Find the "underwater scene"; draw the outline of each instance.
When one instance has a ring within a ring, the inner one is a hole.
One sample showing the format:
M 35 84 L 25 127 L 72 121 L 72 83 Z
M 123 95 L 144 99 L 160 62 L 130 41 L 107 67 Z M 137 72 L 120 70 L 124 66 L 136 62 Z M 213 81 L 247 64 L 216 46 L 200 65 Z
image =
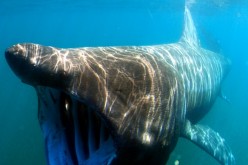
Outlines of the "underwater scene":
M 61 164 L 101 164 L 107 164 L 114 160 L 116 155 L 108 157 L 104 152 L 111 148 L 107 147 L 102 149 L 98 156 L 90 159 L 96 159 L 107 156 L 108 161 L 103 160 L 99 161 L 91 160 L 85 163 L 78 155 L 80 149 L 76 147 L 71 157 L 72 161 L 67 160 L 66 154 L 61 154 L 64 162 L 60 163 L 52 158 L 58 150 L 54 150 L 48 139 L 44 138 L 47 127 L 42 126 L 41 116 L 38 112 L 38 107 L 46 116 L 47 111 L 42 111 L 47 105 L 38 99 L 37 92 L 40 98 L 48 96 L 55 103 L 57 92 L 52 90 L 46 93 L 47 89 L 31 87 L 52 81 L 57 73 L 50 73 L 47 81 L 43 81 L 38 76 L 39 82 L 30 81 L 30 77 L 23 79 L 23 75 L 30 71 L 26 67 L 23 62 L 19 62 L 17 69 L 24 70 L 19 72 L 7 57 L 11 53 L 9 48 L 13 45 L 20 43 L 33 43 L 45 46 L 41 47 L 32 44 L 29 51 L 57 51 L 56 48 L 111 47 L 110 50 L 104 48 L 84 50 L 90 54 L 99 51 L 106 52 L 106 58 L 112 58 L 111 52 L 120 50 L 120 55 L 127 53 L 128 59 L 130 54 L 142 51 L 148 53 L 161 50 L 154 45 L 169 44 L 161 49 L 162 52 L 183 53 L 184 50 L 191 60 L 190 51 L 197 51 L 197 47 L 207 49 L 207 56 L 209 51 L 222 55 L 231 61 L 231 66 L 229 71 L 222 81 L 217 84 L 218 90 L 216 97 L 203 113 L 201 117 L 191 116 L 186 116 L 186 121 L 190 120 L 193 124 L 182 127 L 173 126 L 171 137 L 179 140 L 172 140 L 166 136 L 166 140 L 161 139 L 163 145 L 173 141 L 171 152 L 160 148 L 165 154 L 158 152 L 148 153 L 168 165 L 205 165 L 232 164 L 243 165 L 248 163 L 247 145 L 248 141 L 248 51 L 247 47 L 248 29 L 248 0 L 112 0 L 4 0 L 0 0 L 0 53 L 0 74 L 1 78 L 0 85 L 0 165 L 17 165 L 21 164 L 30 165 Z M 75 103 L 77 99 L 81 101 L 81 94 L 73 89 L 66 92 L 69 96 L 62 94 L 64 106 L 67 115 L 68 106 Z M 135 135 L 127 133 L 143 145 L 152 145 L 153 140 L 149 133 Z M 218 75 L 223 70 L 213 66 L 208 56 L 211 73 L 205 73 L 209 77 Z M 179 56 L 167 63 L 168 74 L 174 74 L 172 64 L 176 63 L 181 60 Z M 112 131 L 118 140 L 110 143 L 116 144 L 126 138 L 126 134 Z M 203 81 L 196 78 L 188 86 L 199 83 L 202 88 L 208 89 L 212 82 L 205 87 Z M 187 103 L 185 95 L 176 99 L 182 101 L 182 108 Z M 178 47 L 182 41 L 187 43 L 183 51 Z M 182 60 L 182 70 L 191 62 Z M 25 46 L 19 45 L 19 50 L 11 55 L 17 55 Z M 227 157 L 233 154 L 235 160 L 226 161 Z M 162 127 L 157 138 L 167 130 L 162 128 L 167 126 Z M 206 140 L 202 134 L 215 136 Z M 63 49 L 70 51 L 64 53 L 73 54 L 74 49 Z M 136 46 L 132 47 L 115 48 L 111 46 Z M 125 147 L 119 153 L 126 155 Z M 110 122 L 107 115 L 105 124 Z M 185 88 L 187 80 L 181 85 Z M 47 46 L 52 46 L 52 50 L 48 50 Z M 125 128 L 137 130 L 131 126 Z M 87 151 L 87 156 L 91 155 L 91 151 Z M 121 99 L 125 100 L 125 96 L 120 95 Z M 137 117 L 142 124 L 142 117 Z M 56 81 L 62 81 L 61 79 L 56 77 Z M 216 132 L 208 131 L 208 127 Z M 196 103 L 203 98 L 197 98 Z M 163 121 L 159 115 L 159 119 L 154 120 Z M 68 152 L 74 150 L 69 147 Z M 73 157 L 78 157 L 75 162 Z M 99 112 L 106 116 L 105 112 Z M 193 71 L 189 74 L 194 76 Z M 213 90 L 210 86 L 208 91 Z M 64 76 L 64 71 L 60 76 Z M 99 99 L 103 95 L 99 94 Z M 203 141 L 199 140 L 202 136 Z

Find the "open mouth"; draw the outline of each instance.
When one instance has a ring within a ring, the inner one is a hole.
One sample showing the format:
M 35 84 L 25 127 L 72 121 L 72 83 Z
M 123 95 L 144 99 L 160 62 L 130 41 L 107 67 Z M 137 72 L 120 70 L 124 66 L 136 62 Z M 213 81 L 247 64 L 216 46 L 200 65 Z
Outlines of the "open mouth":
M 48 165 L 56 162 L 55 164 L 71 164 L 75 165 L 80 164 L 110 164 L 115 157 L 116 149 L 114 143 L 113 137 L 104 119 L 100 117 L 101 115 L 97 114 L 95 108 L 77 100 L 65 93 L 51 88 L 43 87 L 38 86 L 36 89 L 39 99 L 39 119 L 42 130 L 45 137 L 45 141 Z

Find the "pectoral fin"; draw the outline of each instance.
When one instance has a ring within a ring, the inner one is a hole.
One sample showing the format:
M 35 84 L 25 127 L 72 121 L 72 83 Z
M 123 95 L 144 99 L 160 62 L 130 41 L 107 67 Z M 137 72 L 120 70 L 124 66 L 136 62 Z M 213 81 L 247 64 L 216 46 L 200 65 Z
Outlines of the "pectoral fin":
M 225 141 L 219 134 L 208 127 L 200 125 L 193 125 L 187 120 L 183 131 L 181 136 L 186 138 L 193 142 L 193 143 L 197 145 L 208 153 L 212 156 L 223 165 L 233 165 L 235 164 L 235 160 L 230 148 L 229 147 L 226 143 Z

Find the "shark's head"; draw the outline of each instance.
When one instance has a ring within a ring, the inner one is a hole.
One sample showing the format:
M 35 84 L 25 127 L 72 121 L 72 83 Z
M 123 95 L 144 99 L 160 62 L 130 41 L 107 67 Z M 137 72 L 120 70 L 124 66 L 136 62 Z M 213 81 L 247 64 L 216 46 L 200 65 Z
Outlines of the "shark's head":
M 180 129 L 173 131 L 176 125 L 175 121 L 178 111 L 169 111 L 170 106 L 175 107 L 173 104 L 167 105 L 168 111 L 155 110 L 166 105 L 159 98 L 155 101 L 155 97 L 162 95 L 168 97 L 174 92 L 167 89 L 162 89 L 154 94 L 153 88 L 149 86 L 153 83 L 156 85 L 163 83 L 152 82 L 149 69 L 141 63 L 126 58 L 122 59 L 127 61 L 125 65 L 131 64 L 130 67 L 126 66 L 121 66 L 121 62 L 118 63 L 119 68 L 113 67 L 105 71 L 113 73 L 104 78 L 103 72 L 99 67 L 94 64 L 94 57 L 89 54 L 81 59 L 73 59 L 74 55 L 78 57 L 72 49 L 68 55 L 73 65 L 67 67 L 68 63 L 62 63 L 66 60 L 59 57 L 65 57 L 68 52 L 51 47 L 47 47 L 36 44 L 29 44 L 25 43 L 15 45 L 7 49 L 5 53 L 6 59 L 12 69 L 19 78 L 24 82 L 35 87 L 39 100 L 39 120 L 45 139 L 48 161 L 50 165 L 56 162 L 65 162 L 69 164 L 125 164 L 129 163 L 138 164 L 163 164 L 168 158 L 177 141 L 177 135 Z M 164 78 L 170 83 L 175 85 L 175 79 L 171 80 Z M 168 76 L 173 73 L 168 69 L 166 72 Z M 106 65 L 109 67 L 112 59 L 110 58 Z M 167 126 L 162 126 L 163 122 L 168 122 Z M 163 94 L 163 90 L 167 91 L 167 95 Z M 87 53 L 87 49 L 81 52 Z M 125 69 L 126 73 L 121 68 Z M 172 121 L 167 119 L 172 118 Z

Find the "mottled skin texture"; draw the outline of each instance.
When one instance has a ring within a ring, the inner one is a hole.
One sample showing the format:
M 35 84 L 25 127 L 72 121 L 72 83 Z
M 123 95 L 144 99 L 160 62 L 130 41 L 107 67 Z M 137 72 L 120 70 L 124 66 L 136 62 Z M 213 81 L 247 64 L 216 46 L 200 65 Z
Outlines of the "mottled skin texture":
M 36 87 L 40 100 L 52 97 L 60 95 L 53 91 L 50 97 L 46 92 L 42 92 L 44 87 L 48 87 L 64 93 L 70 97 L 77 103 L 66 103 L 65 106 L 69 105 L 82 104 L 87 106 L 103 120 L 110 132 L 113 139 L 116 151 L 116 159 L 113 160 L 112 164 L 140 163 L 151 164 L 163 164 L 167 161 L 169 154 L 174 148 L 179 136 L 183 136 L 191 140 L 203 148 L 207 148 L 212 139 L 216 139 L 216 143 L 221 142 L 219 148 L 215 149 L 216 145 L 210 147 L 206 150 L 219 161 L 224 164 L 234 164 L 234 159 L 229 148 L 222 142 L 222 138 L 218 136 L 215 132 L 204 132 L 206 129 L 199 126 L 193 126 L 189 123 L 196 123 L 208 112 L 214 101 L 220 92 L 220 85 L 228 70 L 229 65 L 229 61 L 222 56 L 210 51 L 201 48 L 196 41 L 193 35 L 188 37 L 186 33 L 179 43 L 169 44 L 150 46 L 106 47 L 91 47 L 72 49 L 61 49 L 57 48 L 25 43 L 15 45 L 6 51 L 6 57 L 8 62 L 15 73 L 20 77 L 22 81 Z M 41 112 L 45 109 L 53 109 L 57 107 L 53 105 L 49 108 L 45 104 L 40 106 Z M 40 121 L 41 125 L 46 122 L 46 118 L 40 117 Z M 186 26 L 191 23 L 191 19 L 185 21 L 189 22 Z M 43 112 L 44 116 L 49 112 Z M 194 131 L 196 131 L 196 136 L 194 136 Z M 214 151 L 216 150 L 217 156 Z

